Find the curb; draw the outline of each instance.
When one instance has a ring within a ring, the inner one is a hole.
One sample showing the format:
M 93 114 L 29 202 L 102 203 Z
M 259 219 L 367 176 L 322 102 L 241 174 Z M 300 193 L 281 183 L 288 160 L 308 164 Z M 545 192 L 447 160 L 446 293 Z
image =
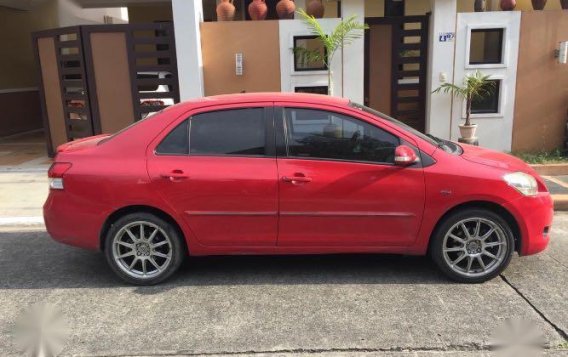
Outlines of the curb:
M 13 217 L 0 217 L 0 227 L 32 227 L 34 228 L 45 227 L 43 217 L 39 216 L 31 216 L 17 217 L 11 216 Z
M 555 195 L 551 195 L 554 203 L 554 210 L 557 211 L 568 211 L 568 194 L 557 194 Z
M 556 164 L 536 164 L 530 165 L 539 175 L 544 176 L 555 176 L 568 175 L 568 164 L 562 163 Z

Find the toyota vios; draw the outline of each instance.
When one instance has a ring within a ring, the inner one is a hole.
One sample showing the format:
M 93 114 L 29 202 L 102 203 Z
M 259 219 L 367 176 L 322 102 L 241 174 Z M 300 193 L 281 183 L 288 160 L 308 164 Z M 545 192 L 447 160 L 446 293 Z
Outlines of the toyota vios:
M 218 96 L 178 104 L 143 120 L 114 135 L 102 135 L 74 141 L 58 147 L 55 161 L 49 171 L 50 193 L 43 209 L 48 233 L 57 241 L 84 248 L 103 251 L 113 271 L 124 280 L 136 284 L 154 284 L 172 276 L 186 255 L 374 253 L 430 255 L 443 272 L 456 281 L 478 283 L 495 277 L 507 267 L 514 252 L 522 256 L 538 253 L 547 247 L 554 205 L 542 179 L 522 161 L 505 154 L 427 136 L 387 116 L 347 100 L 325 96 L 274 93 Z

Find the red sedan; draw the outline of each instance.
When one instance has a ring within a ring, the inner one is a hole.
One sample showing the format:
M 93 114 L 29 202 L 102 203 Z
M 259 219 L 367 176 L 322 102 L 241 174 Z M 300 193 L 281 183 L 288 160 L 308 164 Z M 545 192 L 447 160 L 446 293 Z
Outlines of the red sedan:
M 171 276 L 187 255 L 373 253 L 420 255 L 429 254 L 444 273 L 460 282 L 482 282 L 497 276 L 510 262 L 513 252 L 523 255 L 535 254 L 547 248 L 553 212 L 552 200 L 541 178 L 521 160 L 502 153 L 455 143 L 426 135 L 371 109 L 342 99 L 323 96 L 273 93 L 218 96 L 178 104 L 135 124 L 116 134 L 91 137 L 61 145 L 50 171 L 50 193 L 43 209 L 48 232 L 57 241 L 84 248 L 104 251 L 111 267 L 119 277 L 134 284 L 155 284 Z

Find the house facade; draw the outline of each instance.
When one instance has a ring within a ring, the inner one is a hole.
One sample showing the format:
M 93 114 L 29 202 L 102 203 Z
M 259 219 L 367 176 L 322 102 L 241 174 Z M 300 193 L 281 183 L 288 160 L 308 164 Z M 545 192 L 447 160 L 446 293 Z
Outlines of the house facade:
M 445 139 L 458 140 L 458 126 L 465 118 L 465 107 L 461 100 L 431 92 L 445 82 L 461 84 L 466 75 L 478 71 L 491 76 L 496 89 L 491 97 L 475 104 L 472 118 L 478 126 L 479 145 L 503 151 L 545 151 L 563 147 L 568 107 L 568 65 L 560 63 L 555 54 L 561 42 L 568 41 L 568 11 L 561 9 L 559 1 L 549 0 L 544 11 L 533 11 L 530 1 L 518 0 L 515 11 L 501 11 L 497 0 L 487 0 L 487 12 L 474 12 L 474 1 L 452 0 L 343 0 L 322 2 L 325 10 L 320 22 L 325 31 L 331 31 L 341 19 L 354 16 L 370 25 L 365 35 L 344 48 L 330 65 L 333 75 L 333 93 L 372 107 L 419 129 Z M 86 124 L 92 126 L 89 135 L 104 131 L 105 122 L 128 124 L 123 118 L 132 114 L 133 121 L 147 113 L 138 106 L 158 101 L 157 108 L 175 101 L 227 93 L 274 91 L 327 93 L 327 70 L 316 63 L 305 63 L 291 48 L 318 45 L 301 19 L 278 19 L 275 10 L 277 0 L 267 0 L 268 14 L 265 20 L 252 22 L 247 11 L 250 0 L 235 0 L 236 13 L 234 21 L 216 21 L 217 0 L 74 0 L 72 5 L 84 11 L 116 11 L 117 20 L 127 8 L 129 28 L 97 29 L 106 33 L 124 33 L 113 39 L 93 34 L 91 30 L 80 30 L 81 35 L 100 38 L 102 47 L 120 44 L 111 55 L 123 59 L 125 77 L 101 73 L 114 62 L 99 65 L 100 70 L 85 71 L 88 81 L 111 91 L 119 87 L 127 100 L 106 105 L 99 98 L 89 105 L 90 115 L 74 114 L 70 118 L 100 117 Z M 156 88 L 168 88 L 159 94 L 146 93 L 141 86 L 151 80 L 143 76 L 154 76 Z M 57 27 L 89 24 L 85 22 L 66 23 L 60 19 L 43 27 Z M 67 106 L 64 93 L 47 106 Z M 59 141 L 73 139 L 62 124 Z M 52 74 L 55 81 L 62 76 L 62 67 L 53 66 Z M 130 112 L 118 109 L 121 103 L 133 103 L 134 110 Z M 295 0 L 295 8 L 305 8 L 311 0 Z M 96 61 L 85 57 L 85 66 L 95 70 Z M 137 32 L 152 36 L 159 39 L 138 38 Z M 42 88 L 44 94 L 54 90 L 43 82 Z M 103 85 L 105 75 L 113 85 Z M 170 46 L 164 36 L 173 39 Z M 90 48 L 82 53 L 94 53 Z M 5 71 L 10 65 L 0 66 Z

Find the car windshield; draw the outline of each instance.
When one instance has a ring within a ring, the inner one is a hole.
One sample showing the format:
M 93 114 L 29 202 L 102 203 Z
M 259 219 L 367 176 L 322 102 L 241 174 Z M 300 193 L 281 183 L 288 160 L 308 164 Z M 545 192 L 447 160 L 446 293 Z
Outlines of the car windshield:
M 385 114 L 363 105 L 351 102 L 350 101 L 350 106 L 354 108 L 358 109 L 375 116 L 388 121 L 391 123 L 433 145 L 436 146 L 449 153 L 459 155 L 463 152 L 462 148 L 458 145 L 450 141 L 438 138 L 430 134 L 425 134 L 400 121 L 389 116 Z

